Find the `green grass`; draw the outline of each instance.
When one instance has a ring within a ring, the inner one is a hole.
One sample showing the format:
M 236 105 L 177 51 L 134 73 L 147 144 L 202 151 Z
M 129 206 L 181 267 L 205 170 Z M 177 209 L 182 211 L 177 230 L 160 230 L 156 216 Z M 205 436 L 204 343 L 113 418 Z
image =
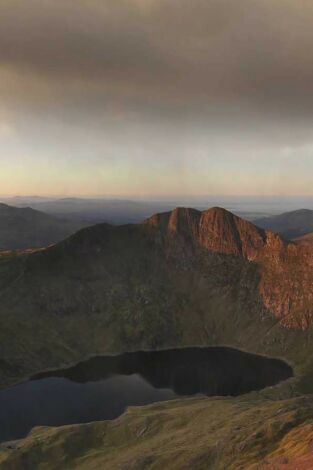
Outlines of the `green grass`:
M 35 428 L 27 439 L 17 444 L 15 449 L 0 451 L 0 469 L 47 470 L 73 469 L 90 470 L 102 469 L 113 470 L 165 470 L 209 470 L 232 470 L 247 469 L 273 455 L 298 455 L 308 450 L 313 432 L 313 403 L 310 397 L 306 397 L 282 400 L 274 400 L 255 393 L 238 398 L 199 398 L 185 399 L 142 407 L 131 408 L 117 420 L 56 428 Z M 300 442 L 295 438 L 302 428 L 306 428 L 307 436 Z

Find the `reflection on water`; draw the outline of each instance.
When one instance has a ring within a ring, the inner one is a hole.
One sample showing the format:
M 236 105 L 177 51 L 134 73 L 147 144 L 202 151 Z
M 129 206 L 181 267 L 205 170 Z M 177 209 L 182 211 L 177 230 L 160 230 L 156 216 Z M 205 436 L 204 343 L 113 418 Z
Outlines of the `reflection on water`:
M 32 427 L 39 425 L 49 425 L 53 426 L 116 418 L 130 405 L 142 405 L 172 399 L 179 396 L 200 394 L 209 395 L 238 395 L 254 390 L 258 390 L 286 379 L 292 375 L 292 369 L 282 361 L 249 354 L 227 348 L 189 348 L 185 349 L 153 352 L 136 352 L 115 356 L 97 357 L 81 363 L 71 368 L 37 375 L 28 382 L 0 391 L 0 441 L 15 439 L 25 436 Z

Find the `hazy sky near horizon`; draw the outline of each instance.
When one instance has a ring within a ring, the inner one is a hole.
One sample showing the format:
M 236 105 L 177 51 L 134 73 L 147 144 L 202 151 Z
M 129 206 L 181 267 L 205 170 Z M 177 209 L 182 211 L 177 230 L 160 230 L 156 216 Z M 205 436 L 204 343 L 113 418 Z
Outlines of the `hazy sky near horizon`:
M 0 0 L 0 193 L 7 194 L 140 196 L 165 195 L 239 194 L 274 195 L 313 194 L 312 176 L 313 172 L 313 2 L 308 0 L 21 0 Z

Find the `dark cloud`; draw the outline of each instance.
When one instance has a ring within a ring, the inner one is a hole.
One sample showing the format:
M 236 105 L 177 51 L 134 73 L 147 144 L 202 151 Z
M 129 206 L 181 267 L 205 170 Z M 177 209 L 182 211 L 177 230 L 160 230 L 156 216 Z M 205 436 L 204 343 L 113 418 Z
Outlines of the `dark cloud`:
M 198 161 L 205 160 L 210 169 L 214 158 L 227 162 L 231 153 L 241 164 L 241 168 L 247 167 L 247 162 L 264 160 L 264 175 L 277 149 L 287 148 L 287 157 L 278 161 L 277 175 L 282 162 L 290 161 L 295 154 L 309 155 L 311 151 L 311 120 L 313 116 L 313 3 L 307 0 L 13 0 L 0 0 L 0 129 L 17 128 L 16 139 L 12 144 L 12 155 L 21 155 L 21 150 L 36 154 L 39 160 L 45 152 L 58 161 L 72 151 L 75 158 L 105 160 L 124 158 L 142 163 L 168 159 L 185 168 L 196 150 Z
M 0 64 L 18 72 L 21 80 L 44 80 L 57 89 L 59 81 L 65 89 L 71 81 L 84 81 L 84 93 L 108 97 L 116 95 L 150 105 L 152 101 L 179 106 L 181 102 L 189 104 L 227 105 L 239 102 L 261 106 L 265 111 L 279 106 L 283 112 L 289 108 L 297 113 L 310 111 L 313 103 L 313 62 L 312 58 L 313 28 L 313 4 L 304 0 L 237 0 L 193 0 L 108 0 L 98 1 L 88 0 L 1 0 L 0 5 Z

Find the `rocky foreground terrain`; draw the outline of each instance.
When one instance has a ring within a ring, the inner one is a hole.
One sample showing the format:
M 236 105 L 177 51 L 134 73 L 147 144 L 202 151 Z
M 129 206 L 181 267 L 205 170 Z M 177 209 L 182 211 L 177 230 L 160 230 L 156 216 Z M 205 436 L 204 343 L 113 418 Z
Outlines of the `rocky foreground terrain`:
M 296 377 L 277 387 L 238 398 L 188 399 L 130 410 L 116 421 L 51 429 L 36 428 L 28 438 L 9 449 L 2 447 L 0 454 L 1 468 L 21 468 L 58 469 L 62 468 L 153 469 L 226 469 L 286 468 L 299 459 L 310 459 L 313 430 L 313 362 L 312 322 L 313 318 L 313 250 L 310 245 L 284 241 L 279 235 L 259 228 L 218 207 L 202 212 L 190 209 L 179 208 L 171 212 L 155 215 L 143 224 L 115 227 L 105 224 L 85 229 L 53 247 L 33 253 L 6 253 L 0 257 L 0 378 L 2 386 L 17 382 L 38 371 L 71 364 L 92 355 L 142 349 L 155 349 L 196 345 L 226 345 L 252 352 L 283 358 L 293 366 Z

